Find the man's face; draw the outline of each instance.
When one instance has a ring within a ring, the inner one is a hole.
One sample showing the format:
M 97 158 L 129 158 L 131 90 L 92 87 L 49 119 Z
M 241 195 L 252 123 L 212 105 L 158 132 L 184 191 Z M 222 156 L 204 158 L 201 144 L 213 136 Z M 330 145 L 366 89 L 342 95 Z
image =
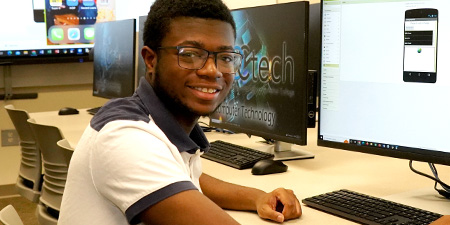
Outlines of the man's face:
M 231 87 L 233 80 L 233 74 L 222 74 L 217 69 L 213 57 L 209 57 L 203 68 L 196 70 L 185 69 L 178 66 L 177 49 L 164 49 L 157 52 L 153 73 L 150 77 L 150 83 L 161 98 L 170 104 L 175 104 L 172 109 L 187 110 L 197 116 L 201 116 L 208 115 L 214 111 L 226 97 Z M 189 46 L 202 48 L 211 51 L 229 51 L 234 49 L 234 34 L 231 24 L 217 20 L 211 20 L 196 18 L 182 17 L 172 20 L 169 31 L 166 35 L 161 44 L 162 47 L 175 46 Z

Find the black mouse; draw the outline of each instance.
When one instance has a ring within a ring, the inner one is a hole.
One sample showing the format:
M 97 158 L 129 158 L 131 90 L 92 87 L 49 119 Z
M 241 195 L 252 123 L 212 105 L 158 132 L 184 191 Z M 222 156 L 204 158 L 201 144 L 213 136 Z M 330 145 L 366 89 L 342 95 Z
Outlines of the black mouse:
M 259 161 L 253 166 L 252 170 L 252 174 L 255 175 L 262 175 L 269 174 L 286 172 L 288 168 L 287 164 L 286 166 L 282 161 L 277 161 L 270 159 L 266 159 L 264 160 Z
M 79 111 L 77 109 L 69 107 L 63 107 L 65 108 L 61 108 L 58 113 L 58 115 L 68 115 L 79 114 Z

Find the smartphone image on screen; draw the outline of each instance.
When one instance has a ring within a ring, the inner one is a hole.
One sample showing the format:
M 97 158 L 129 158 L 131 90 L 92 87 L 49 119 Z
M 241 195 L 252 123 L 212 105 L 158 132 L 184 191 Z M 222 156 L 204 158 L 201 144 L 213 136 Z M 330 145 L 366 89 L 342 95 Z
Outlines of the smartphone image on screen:
M 403 69 L 403 78 L 404 82 L 436 83 L 437 75 L 438 28 L 438 9 L 423 8 L 421 9 L 413 9 L 405 11 L 404 32 L 404 46 Z

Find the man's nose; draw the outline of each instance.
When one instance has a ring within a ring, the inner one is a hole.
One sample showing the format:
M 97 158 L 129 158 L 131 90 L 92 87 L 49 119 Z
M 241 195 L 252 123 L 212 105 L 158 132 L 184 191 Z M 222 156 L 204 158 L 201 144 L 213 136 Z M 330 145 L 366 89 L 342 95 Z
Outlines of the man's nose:
M 221 77 L 222 75 L 222 73 L 218 70 L 214 55 L 210 55 L 207 59 L 204 66 L 201 69 L 197 70 L 197 74 L 202 75 L 211 76 L 215 78 Z

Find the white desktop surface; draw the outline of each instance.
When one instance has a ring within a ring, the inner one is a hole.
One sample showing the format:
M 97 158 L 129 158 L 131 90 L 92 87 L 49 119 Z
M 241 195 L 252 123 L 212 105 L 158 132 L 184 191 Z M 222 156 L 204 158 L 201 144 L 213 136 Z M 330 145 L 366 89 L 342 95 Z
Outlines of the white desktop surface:
M 316 155 L 314 159 L 285 161 L 289 168 L 285 173 L 257 176 L 252 175 L 250 169 L 244 170 L 237 170 L 202 158 L 203 172 L 228 182 L 259 188 L 268 192 L 280 187 L 292 189 L 300 200 L 312 196 L 340 189 L 347 189 L 391 200 L 442 214 L 450 214 L 450 201 L 439 196 L 433 188 L 434 182 L 429 179 L 415 174 L 409 169 L 408 160 L 385 157 L 317 146 L 317 129 L 308 129 L 308 146 L 294 146 L 311 152 Z M 48 112 L 30 113 L 30 116 L 40 123 L 59 127 L 72 146 L 76 145 L 92 116 L 87 113 L 85 109 L 81 109 L 79 115 L 72 115 L 58 116 L 57 112 Z M 303 214 L 301 218 L 285 222 L 284 224 L 355 224 L 347 220 L 318 211 L 302 204 Z M 271 146 L 260 142 L 262 138 L 256 137 L 249 138 L 243 134 L 224 134 L 216 132 L 207 132 L 208 141 L 221 140 L 264 151 L 269 151 Z M 242 224 L 276 224 L 276 223 L 260 219 L 255 212 L 243 212 L 226 210 L 229 214 Z M 436 165 L 441 178 L 448 182 L 450 178 L 450 166 Z M 429 166 L 425 163 L 415 162 L 415 166 L 418 170 L 429 173 Z

